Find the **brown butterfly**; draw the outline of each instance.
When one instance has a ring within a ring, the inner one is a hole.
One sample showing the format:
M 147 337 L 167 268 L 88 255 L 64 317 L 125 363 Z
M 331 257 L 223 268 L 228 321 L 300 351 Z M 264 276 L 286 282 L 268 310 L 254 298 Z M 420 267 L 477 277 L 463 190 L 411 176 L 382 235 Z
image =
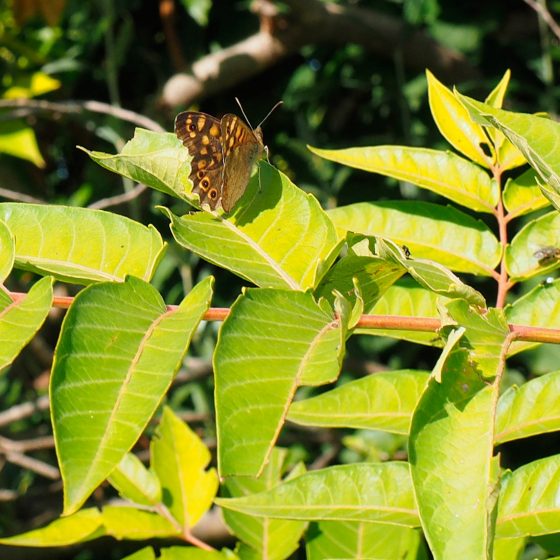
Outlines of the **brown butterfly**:
M 220 120 L 205 113 L 187 111 L 178 114 L 175 120 L 175 133 L 187 148 L 192 156 L 190 178 L 193 183 L 192 193 L 198 193 L 201 204 L 208 204 L 212 210 L 220 206 L 228 213 L 244 193 L 250 178 L 253 166 L 261 157 L 265 149 L 260 125 L 253 130 L 235 114 L 226 114 Z M 279 102 L 269 113 L 277 107 Z

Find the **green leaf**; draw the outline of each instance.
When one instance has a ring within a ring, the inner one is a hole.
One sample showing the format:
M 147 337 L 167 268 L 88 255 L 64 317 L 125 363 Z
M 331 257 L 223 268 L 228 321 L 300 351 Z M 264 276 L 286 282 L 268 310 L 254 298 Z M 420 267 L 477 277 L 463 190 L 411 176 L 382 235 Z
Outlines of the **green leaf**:
M 12 270 L 15 258 L 15 241 L 10 231 L 4 222 L 0 221 L 0 284 L 1 286 Z
M 113 471 L 108 479 L 112 486 L 117 489 L 122 497 L 140 505 L 152 506 L 161 503 L 161 485 L 159 480 L 152 471 L 147 469 L 136 455 L 128 452 Z
M 426 71 L 427 77 L 430 108 L 434 119 L 441 133 L 449 143 L 471 160 L 486 168 L 490 168 L 493 163 L 494 151 L 489 139 L 480 125 L 475 123 L 465 108 L 449 89 L 436 79 L 430 71 Z M 485 152 L 482 146 L 486 146 L 491 153 L 489 157 Z
M 429 377 L 428 372 L 412 370 L 399 370 L 388 372 L 382 372 L 349 382 L 332 390 L 311 398 L 292 403 L 288 415 L 288 420 L 299 424 L 315 426 L 381 430 L 399 434 L 408 434 L 412 415 L 425 388 Z
M 194 547 L 183 547 L 175 546 L 160 549 L 161 555 L 158 560 L 237 560 L 237 556 L 227 549 L 224 549 L 220 552 L 214 550 L 210 551 Z
M 470 361 L 466 350 L 455 350 L 449 355 L 443 370 L 441 384 L 432 378 L 414 414 L 409 442 L 410 465 L 423 528 L 434 558 L 486 558 L 491 538 L 490 532 L 493 504 L 492 496 L 497 483 L 497 464 L 492 460 L 493 440 L 493 411 L 494 393 L 497 387 L 484 382 Z
M 64 485 L 64 508 L 66 513 L 73 513 L 88 496 L 112 471 L 136 442 L 169 386 L 200 320 L 209 306 L 213 279 L 209 277 L 194 288 L 176 310 L 168 310 L 160 295 L 152 286 L 129 276 L 125 283 L 103 283 L 90 286 L 77 295 L 63 322 L 62 331 L 56 348 L 50 387 L 51 411 L 57 453 Z
M 501 108 L 508 88 L 511 76 L 511 72 L 508 68 L 500 81 L 495 87 L 492 91 L 487 97 L 485 101 L 489 104 L 494 107 Z
M 560 328 L 560 279 L 555 281 L 543 283 L 536 286 L 526 294 L 516 300 L 513 304 L 506 307 L 505 312 L 508 323 L 529 326 L 552 328 Z M 535 346 L 539 343 L 518 341 L 512 343 L 507 356 L 510 356 Z
M 390 263 L 376 256 L 362 256 L 349 254 L 341 259 L 329 270 L 316 291 L 317 298 L 323 297 L 333 305 L 335 298 L 332 290 L 337 290 L 352 303 L 355 303 L 357 297 L 354 287 L 354 279 L 357 279 L 364 307 L 362 312 L 369 313 L 379 299 L 393 283 L 405 273 L 401 266 Z
M 467 347 L 470 360 L 476 362 L 476 369 L 484 377 L 494 377 L 499 370 L 504 357 L 503 352 L 504 343 L 510 331 L 502 309 L 493 308 L 482 312 L 470 306 L 463 300 L 456 300 L 447 303 L 447 309 L 452 318 L 456 320 L 458 324 L 465 329 L 465 337 L 468 342 Z
M 16 203 L 0 203 L 0 220 L 4 220 L 15 239 L 15 267 L 36 272 L 43 275 L 50 274 L 63 281 L 85 284 L 98 281 L 123 280 L 127 274 L 150 280 L 166 246 L 153 226 L 147 227 L 126 217 L 104 211 L 70 207 Z
M 418 317 L 439 318 L 438 302 L 442 305 L 448 300 L 418 285 L 412 278 L 404 278 L 389 288 L 369 313 L 377 315 L 392 315 L 408 317 L 413 316 Z M 428 332 L 387 329 L 372 329 L 358 328 L 354 333 L 386 336 L 432 346 L 443 346 L 442 340 L 436 332 Z
M 146 547 L 137 551 L 130 555 L 128 555 L 121 560 L 156 560 L 155 552 L 152 547 Z
M 189 179 L 191 168 L 190 163 L 192 157 L 174 133 L 159 133 L 137 128 L 134 137 L 126 143 L 121 153 L 115 155 L 89 150 L 79 147 L 90 156 L 92 160 L 107 169 L 167 194 L 197 205 L 195 196 L 191 195 L 192 183 Z
M 94 508 L 89 508 L 80 511 L 69 516 L 58 519 L 44 527 L 9 537 L 0 538 L 0 543 L 6 545 L 32 547 L 67 546 L 75 543 L 88 541 L 99 537 L 105 534 L 102 522 L 102 516 L 98 509 Z
M 453 208 L 426 202 L 414 201 L 389 201 L 373 203 L 358 203 L 330 210 L 329 215 L 338 228 L 369 236 L 387 238 L 400 245 L 406 245 L 415 259 L 422 258 L 435 261 L 452 270 L 490 276 L 500 260 L 501 250 L 498 240 L 485 224 Z
M 326 159 L 360 169 L 385 175 L 408 182 L 429 190 L 476 211 L 492 213 L 498 201 L 499 191 L 497 183 L 491 180 L 487 172 L 471 162 L 452 153 L 430 149 L 399 146 L 375 146 L 334 150 L 327 150 L 309 147 L 312 152 Z
M 25 298 L 16 303 L 11 303 L 4 307 L 0 301 L 0 372 L 14 360 L 26 344 L 33 338 L 44 322 L 51 308 L 53 295 L 53 280 L 51 276 L 41 279 L 32 286 Z
M 526 542 L 525 538 L 497 538 L 494 540 L 493 551 L 493 560 L 520 560 L 522 557 L 522 552 L 524 551 Z
M 543 195 L 539 186 L 535 170 L 531 168 L 514 179 L 508 179 L 504 188 L 503 197 L 504 205 L 508 212 L 508 218 L 511 219 L 540 209 L 549 206 L 551 202 Z
M 45 162 L 39 150 L 34 131 L 24 121 L 16 120 L 4 121 L 0 123 L 0 153 L 5 153 L 28 161 L 41 168 L 45 167 Z
M 61 87 L 61 82 L 54 78 L 43 72 L 39 71 L 28 74 L 27 72 L 22 76 L 18 76 L 15 82 L 18 84 L 8 88 L 2 93 L 2 98 L 7 99 L 16 99 L 36 97 L 56 90 Z
M 499 400 L 496 413 L 495 443 L 499 444 L 508 441 L 560 430 L 560 371 L 556 371 L 531 380 L 520 387 L 513 386 L 506 390 Z
M 227 509 L 222 511 L 224 520 L 231 532 L 249 548 L 247 556 L 251 556 L 255 558 L 266 558 L 270 560 L 282 560 L 290 556 L 298 547 L 299 541 L 306 526 L 305 522 L 299 521 L 281 520 L 251 516 Z M 271 489 L 280 483 L 287 455 L 287 450 L 274 448 L 269 462 L 264 469 L 261 478 L 243 477 L 231 477 L 227 479 L 225 485 L 226 495 L 232 497 L 244 496 Z M 243 553 L 240 557 L 246 557 Z
M 474 305 L 485 307 L 485 300 L 481 293 L 464 283 L 455 275 L 443 266 L 430 260 L 411 258 L 406 257 L 403 250 L 389 240 L 379 239 L 376 244 L 379 254 L 382 258 L 398 264 L 404 269 L 422 286 L 440 295 L 450 298 L 461 298 Z
M 417 527 L 419 523 L 411 482 L 408 463 L 403 462 L 388 462 L 384 463 L 366 463 L 334 466 L 304 474 L 292 480 L 287 481 L 267 491 L 243 497 L 226 499 L 220 498 L 215 501 L 221 507 L 252 515 L 289 519 L 355 521 L 395 524 L 407 527 Z
M 520 537 L 534 535 L 542 535 L 560 532 L 560 504 L 558 500 L 558 488 L 560 484 L 560 455 L 556 455 L 527 464 L 503 478 L 503 484 L 498 506 L 498 514 L 496 524 L 496 537 Z
M 240 204 L 231 217 L 227 219 L 214 213 L 204 212 L 178 217 L 165 208 L 161 208 L 171 221 L 171 230 L 177 242 L 210 262 L 229 270 L 261 287 L 287 288 L 301 290 L 316 286 L 338 253 L 342 242 L 334 226 L 315 198 L 298 189 L 287 177 L 266 163 L 261 162 L 260 166 L 263 189 L 258 192 L 258 179 L 254 177 L 243 199 L 247 204 Z
M 324 309 L 315 302 L 311 294 L 286 290 L 260 289 L 248 289 L 237 299 L 222 326 L 214 355 L 216 414 L 217 418 L 218 460 L 220 476 L 239 475 L 257 476 L 269 457 L 297 387 L 303 384 L 316 385 L 332 382 L 338 376 L 344 348 L 343 343 L 345 332 L 331 310 Z
M 408 560 L 417 560 L 423 544 L 420 530 L 377 523 L 330 521 L 323 521 L 312 531 L 308 532 L 306 549 L 308 560 L 352 559 L 387 560 L 397 559 Z
M 157 433 L 157 437 L 152 440 L 151 448 L 152 466 L 162 484 L 164 503 L 186 534 L 209 509 L 216 494 L 218 486 L 218 478 L 215 469 L 205 470 L 211 459 L 209 450 L 196 434 L 166 406 Z
M 560 124 L 548 118 L 527 114 L 518 113 L 497 109 L 457 93 L 458 98 L 469 110 L 472 116 L 480 123 L 497 128 L 518 148 L 533 168 L 538 172 L 544 183 L 547 183 L 554 196 L 549 196 L 548 188 L 542 191 L 558 209 L 557 198 L 560 193 L 560 162 L 556 154 L 556 147 L 560 142 Z
M 208 14 L 212 6 L 212 0 L 180 0 L 189 14 L 196 22 L 199 26 L 204 27 L 208 24 Z
M 104 506 L 102 512 L 103 523 L 106 530 L 106 534 L 110 535 L 118 539 L 143 540 L 154 538 L 164 538 L 180 535 L 180 529 L 172 524 L 169 520 L 155 513 L 138 509 L 133 507 L 123 506 Z
M 524 280 L 549 271 L 560 266 L 560 261 L 554 258 L 550 264 L 539 260 L 539 251 L 548 247 L 560 248 L 560 215 L 556 210 L 531 221 L 522 228 L 513 239 L 510 245 L 506 248 L 505 259 L 507 269 L 513 280 Z
M 526 163 L 525 159 L 519 150 L 498 130 L 489 128 L 486 131 L 493 142 L 497 153 L 497 161 L 502 169 L 507 170 L 517 167 Z M 501 80 L 494 89 L 487 97 L 485 102 L 496 108 L 501 108 L 504 100 L 511 76 L 510 70 L 508 69 Z

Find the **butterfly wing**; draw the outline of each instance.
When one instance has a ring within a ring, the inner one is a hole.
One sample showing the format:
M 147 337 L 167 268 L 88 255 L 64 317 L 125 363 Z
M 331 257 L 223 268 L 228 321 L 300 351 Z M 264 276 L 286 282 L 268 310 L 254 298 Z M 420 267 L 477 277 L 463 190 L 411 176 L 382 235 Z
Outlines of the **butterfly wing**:
M 260 128 L 253 131 L 238 117 L 232 114 L 227 114 L 220 120 L 221 134 L 221 141 L 223 148 L 224 166 L 223 185 L 221 203 L 224 211 L 229 212 L 244 193 L 248 184 L 254 163 L 261 157 L 264 148 Z
M 178 114 L 175 120 L 175 132 L 177 136 L 183 143 L 192 156 L 191 167 L 189 178 L 193 183 L 192 192 L 198 194 L 201 203 L 207 203 L 213 210 L 220 203 L 224 182 L 224 157 L 222 147 L 222 135 L 220 121 L 206 113 L 186 111 Z

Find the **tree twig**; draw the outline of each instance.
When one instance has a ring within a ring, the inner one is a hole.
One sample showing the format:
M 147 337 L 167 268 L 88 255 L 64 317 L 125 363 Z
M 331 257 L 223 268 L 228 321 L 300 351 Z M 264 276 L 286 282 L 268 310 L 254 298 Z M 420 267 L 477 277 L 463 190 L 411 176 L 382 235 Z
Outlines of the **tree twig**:
M 141 195 L 148 187 L 144 184 L 137 184 L 134 188 L 127 192 L 117 195 L 101 199 L 89 205 L 88 204 L 88 208 L 95 209 L 103 209 L 125 203 L 133 200 Z
M 551 14 L 544 3 L 539 2 L 536 0 L 524 0 L 524 2 L 534 10 L 541 18 L 547 25 L 556 37 L 560 40 L 560 27 Z
M 32 203 L 37 204 L 45 204 L 45 201 L 26 194 L 17 192 L 12 190 L 0 187 L 0 197 L 18 202 Z
M 236 44 L 201 58 L 183 73 L 172 76 L 164 86 L 160 101 L 163 106 L 172 107 L 191 104 L 194 100 L 222 91 L 259 73 L 298 51 L 305 45 L 316 44 L 344 45 L 351 43 L 362 45 L 367 51 L 384 58 L 391 60 L 396 49 L 400 50 L 404 65 L 420 70 L 429 67 L 443 79 L 457 81 L 478 76 L 478 72 L 462 54 L 442 46 L 422 31 L 416 30 L 410 32 L 405 24 L 398 19 L 368 8 L 344 5 L 316 0 L 284 0 L 291 10 L 287 15 L 278 9 L 279 2 L 274 0 L 257 0 L 251 6 L 260 19 L 260 31 Z
M 49 406 L 49 400 L 48 396 L 43 396 L 32 402 L 28 402 L 13 406 L 10 408 L 0 413 L 0 427 L 5 426 L 16 421 L 26 418 L 38 411 L 48 410 Z
M 6 99 L 0 101 L 0 108 L 23 108 L 34 112 L 43 111 L 52 113 L 73 114 L 79 114 L 87 111 L 110 115 L 125 121 L 130 122 L 141 127 L 158 132 L 164 132 L 165 130 L 160 124 L 150 118 L 133 111 L 114 106 L 100 101 L 88 100 L 81 101 L 77 100 L 72 100 L 61 102 L 53 102 L 44 100 L 28 99 Z

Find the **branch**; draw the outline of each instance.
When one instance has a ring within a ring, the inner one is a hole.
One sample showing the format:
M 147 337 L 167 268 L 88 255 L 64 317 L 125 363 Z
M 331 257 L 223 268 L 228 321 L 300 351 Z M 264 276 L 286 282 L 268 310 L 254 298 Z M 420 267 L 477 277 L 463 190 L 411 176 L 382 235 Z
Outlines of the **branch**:
M 391 60 L 398 52 L 406 66 L 418 70 L 429 68 L 446 81 L 457 81 L 478 76 L 478 72 L 462 54 L 444 47 L 421 31 L 411 30 L 399 19 L 368 8 L 348 6 L 317 0 L 283 0 L 290 8 L 289 14 L 281 13 L 275 0 L 255 0 L 251 8 L 259 16 L 261 28 L 259 32 L 236 44 L 206 56 L 196 62 L 185 72 L 171 77 L 164 86 L 160 104 L 169 107 L 191 104 L 195 100 L 229 88 L 250 78 L 300 50 L 305 45 L 325 44 L 336 45 L 358 44 L 377 56 Z
M 398 316 L 384 315 L 372 315 L 366 314 L 361 316 L 355 327 L 362 328 L 393 330 L 410 330 L 422 332 L 437 332 L 441 327 L 441 322 L 438 318 L 428 317 Z M 509 328 L 512 335 L 512 340 L 534 342 L 560 344 L 560 329 L 510 324 Z M 210 308 L 204 315 L 203 320 L 210 321 L 224 321 L 229 314 L 229 308 Z M 52 306 L 66 309 L 70 307 L 75 298 L 68 296 L 54 296 Z M 6 290 L 15 304 L 25 298 L 28 294 L 19 292 L 10 292 Z M 176 310 L 178 305 L 167 305 L 168 310 Z
M 557 22 L 556 22 L 547 8 L 545 3 L 534 0 L 524 0 L 526 4 L 530 6 L 540 17 L 546 24 L 556 37 L 558 39 L 560 39 L 560 27 Z
M 70 114 L 80 114 L 86 111 L 110 115 L 120 119 L 157 132 L 164 132 L 165 130 L 159 123 L 141 114 L 105 103 L 91 100 L 81 101 L 74 100 L 62 102 L 52 102 L 43 100 L 27 99 L 12 99 L 0 100 L 0 108 L 20 108 L 16 115 L 21 118 L 23 109 L 28 114 L 39 112 Z

